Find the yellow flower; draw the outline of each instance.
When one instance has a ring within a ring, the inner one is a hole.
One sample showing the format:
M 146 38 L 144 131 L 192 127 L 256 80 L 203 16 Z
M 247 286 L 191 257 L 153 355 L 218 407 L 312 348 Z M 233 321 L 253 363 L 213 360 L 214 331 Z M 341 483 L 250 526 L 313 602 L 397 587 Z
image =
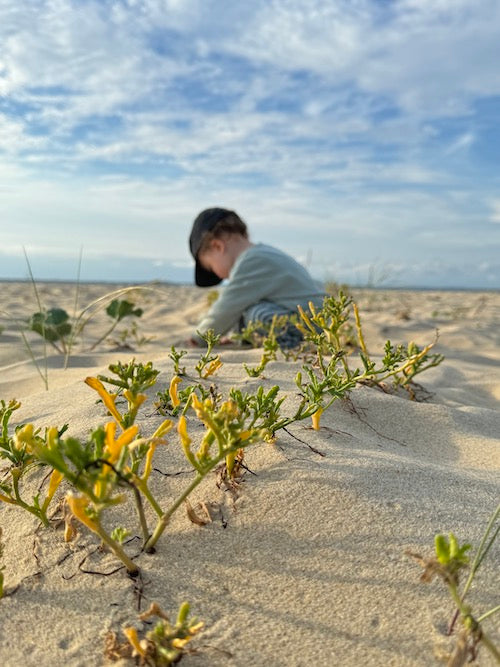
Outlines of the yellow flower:
M 146 455 L 144 472 L 142 476 L 142 480 L 146 481 L 149 477 L 152 467 L 152 460 L 154 453 L 156 449 L 157 443 L 153 442 L 150 445 L 150 446 Z
M 173 425 L 172 421 L 167 419 L 158 427 L 151 438 L 151 442 L 150 446 L 146 455 L 144 472 L 142 476 L 142 480 L 146 481 L 148 479 L 151 472 L 152 464 L 152 459 L 156 448 L 158 444 L 165 442 L 165 441 L 161 439 L 163 435 L 167 433 L 171 429 Z
M 178 376 L 176 375 L 172 378 L 169 389 L 169 394 L 173 407 L 177 407 L 180 403 L 178 396 L 178 386 L 183 380 Z
M 123 629 L 124 633 L 134 650 L 133 656 L 138 655 L 146 657 L 147 653 L 145 648 L 141 644 L 138 638 L 137 630 L 133 627 L 128 627 Z
M 197 633 L 203 628 L 205 622 L 201 621 L 189 627 L 189 632 L 192 636 L 193 635 Z
M 225 459 L 226 463 L 226 467 L 228 475 L 231 477 L 234 467 L 236 456 L 236 451 L 232 452 L 230 452 L 226 457 Z
M 312 416 L 312 426 L 313 430 L 319 430 L 320 428 L 320 420 L 323 410 L 323 408 L 318 408 L 318 409 Z
M 172 428 L 173 424 L 172 420 L 167 419 L 158 427 L 152 436 L 153 439 L 158 439 L 162 437 L 164 435 Z
M 29 423 L 18 429 L 15 434 L 14 439 L 15 446 L 17 450 L 25 449 L 29 452 L 31 452 L 35 449 L 37 444 L 36 439 L 34 435 L 34 428 L 33 424 Z
M 211 362 L 206 366 L 202 376 L 205 379 L 216 372 L 223 364 L 222 363 L 219 356 L 216 359 Z
M 129 403 L 133 408 L 134 410 L 138 410 L 138 409 L 146 399 L 148 397 L 144 394 L 139 394 L 135 395 L 128 389 L 123 392 L 123 395 Z
M 202 462 L 208 458 L 210 447 L 213 443 L 215 439 L 215 434 L 211 430 L 207 431 L 202 440 L 200 446 L 196 455 L 199 461 Z
M 47 495 L 43 504 L 43 510 L 46 511 L 58 487 L 64 476 L 64 474 L 54 469 L 50 477 L 49 485 Z
M 191 400 L 193 407 L 197 413 L 203 408 L 203 404 L 195 393 L 191 393 Z
M 117 394 L 111 394 L 106 390 L 104 386 L 97 378 L 91 377 L 87 377 L 84 382 L 98 393 L 109 412 L 116 420 L 122 426 L 122 418 L 115 405 Z
M 47 429 L 46 441 L 46 445 L 49 450 L 56 450 L 58 443 L 58 429 L 55 427 L 51 427 Z
M 72 517 L 65 516 L 64 542 L 69 542 L 76 536 L 77 532 L 75 528 L 72 523 Z
M 221 415 L 230 419 L 234 419 L 238 416 L 239 412 L 237 404 L 233 400 L 229 400 L 222 403 L 220 410 Z
M 179 420 L 178 427 L 178 431 L 185 456 L 194 468 L 198 469 L 199 465 L 194 456 L 190 448 L 191 440 L 187 432 L 187 424 L 185 416 L 181 416 Z
M 176 638 L 172 639 L 171 643 L 174 648 L 182 650 L 184 647 L 192 638 L 191 636 L 187 636 L 189 637 L 181 638 Z
M 317 332 L 311 321 L 309 317 L 300 305 L 297 306 L 301 318 L 303 322 L 309 329 L 312 333 L 313 333 Z
M 66 500 L 73 515 L 81 522 L 94 532 L 98 532 L 98 523 L 88 515 L 86 511 L 90 506 L 89 500 L 84 496 L 76 496 L 72 494 L 67 494 Z
M 138 426 L 134 425 L 128 428 L 115 440 L 116 426 L 116 422 L 108 422 L 105 427 L 106 436 L 105 437 L 105 451 L 110 455 L 106 458 L 112 464 L 116 463 L 120 455 L 122 448 L 132 442 L 138 433 Z

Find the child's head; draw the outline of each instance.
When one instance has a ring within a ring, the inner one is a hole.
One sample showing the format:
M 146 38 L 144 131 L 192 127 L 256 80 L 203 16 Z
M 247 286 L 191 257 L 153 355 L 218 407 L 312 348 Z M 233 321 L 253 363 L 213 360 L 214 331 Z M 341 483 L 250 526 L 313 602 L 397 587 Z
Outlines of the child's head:
M 246 225 L 235 212 L 220 208 L 210 208 L 201 212 L 194 221 L 189 241 L 191 253 L 196 261 L 195 274 L 195 281 L 198 286 L 212 286 L 220 283 L 222 279 L 228 277 L 231 268 L 240 249 L 240 241 L 248 242 L 248 234 Z

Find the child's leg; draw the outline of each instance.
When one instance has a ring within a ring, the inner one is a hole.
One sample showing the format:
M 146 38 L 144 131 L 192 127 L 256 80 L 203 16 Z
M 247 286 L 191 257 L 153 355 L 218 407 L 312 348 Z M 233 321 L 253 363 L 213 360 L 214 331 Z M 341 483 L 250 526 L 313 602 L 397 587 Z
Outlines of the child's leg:
M 250 322 L 261 322 L 264 324 L 270 324 L 274 316 L 292 315 L 293 313 L 289 310 L 274 303 L 267 301 L 261 301 L 249 307 L 242 315 L 243 326 L 245 326 Z M 277 340 L 280 346 L 284 349 L 292 348 L 298 346 L 302 340 L 302 334 L 294 325 L 289 324 L 282 333 L 277 336 Z

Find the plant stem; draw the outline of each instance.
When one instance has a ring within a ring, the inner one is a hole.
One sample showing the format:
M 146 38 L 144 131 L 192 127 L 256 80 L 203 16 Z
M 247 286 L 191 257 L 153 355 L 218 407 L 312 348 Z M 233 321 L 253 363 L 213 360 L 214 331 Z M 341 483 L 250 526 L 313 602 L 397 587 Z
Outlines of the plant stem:
M 33 275 L 31 265 L 25 248 L 23 245 L 23 252 L 25 256 L 26 261 L 30 277 L 34 291 L 40 314 L 44 311 L 39 294 L 37 287 L 36 282 Z M 44 321 L 42 319 L 42 335 L 44 348 L 45 370 L 45 376 L 48 377 L 48 363 L 46 346 L 45 331 Z
M 80 286 L 81 272 L 83 249 L 83 245 L 80 248 L 78 264 L 77 271 L 77 277 L 76 284 L 74 305 L 73 310 L 73 323 L 75 322 L 78 305 Z M 64 365 L 64 369 L 66 370 L 71 352 L 72 347 L 75 340 L 75 335 L 74 326 L 72 326 L 71 333 L 68 341 L 68 345 L 66 351 Z
M 116 556 L 120 560 L 124 563 L 129 574 L 136 575 L 139 571 L 138 567 L 127 555 L 121 546 L 114 540 L 107 533 L 98 522 L 95 522 L 95 526 L 94 530 Z
M 107 330 L 105 334 L 98 339 L 89 349 L 90 349 L 90 351 L 94 350 L 97 346 L 111 334 L 119 323 L 119 319 L 115 320 L 112 326 Z
M 144 508 L 142 502 L 141 495 L 138 488 L 134 484 L 133 488 L 135 500 L 142 532 L 143 536 L 143 544 L 145 544 L 149 538 L 150 535 L 146 519 L 144 512 Z
M 157 502 L 150 490 L 145 481 L 138 477 L 134 479 L 134 483 L 147 499 L 153 508 L 155 512 L 159 517 L 163 517 L 163 511 Z
M 144 550 L 148 553 L 153 553 L 155 544 L 163 533 L 171 517 L 178 508 L 204 478 L 209 471 L 223 459 L 226 453 L 221 456 L 219 455 L 203 473 L 198 472 L 194 480 L 174 503 L 161 517 L 152 535 L 144 546 Z
M 15 496 L 16 502 L 19 506 L 31 513 L 35 516 L 43 523 L 45 527 L 49 527 L 49 523 L 45 513 L 33 506 L 28 505 L 20 496 L 19 489 L 19 482 L 17 476 L 12 475 L 13 484 L 13 488 Z
M 449 636 L 452 633 L 463 601 L 464 600 L 473 581 L 474 577 L 484 558 L 488 552 L 497 536 L 500 529 L 500 525 L 497 529 L 487 545 L 485 546 L 486 542 L 495 522 L 500 514 L 500 503 L 492 514 L 482 537 L 479 547 L 477 551 L 462 593 L 457 604 L 457 611 L 454 615 L 449 625 L 448 632 Z
M 498 605 L 498 606 L 491 609 L 476 620 L 478 621 L 476 622 L 480 623 L 490 616 L 499 611 L 500 611 L 500 605 Z
M 500 529 L 500 525 L 497 529 L 486 547 L 483 548 L 486 542 L 495 522 L 500 514 L 500 502 L 496 509 L 492 514 L 481 540 L 479 547 L 475 555 L 468 578 L 465 584 L 461 597 L 462 601 L 464 599 L 472 583 L 474 577 L 483 560 L 490 548 Z
M 45 370 L 45 375 L 42 371 L 34 355 L 31 347 L 23 331 L 21 331 L 21 335 L 23 339 L 23 341 L 31 359 L 45 386 L 47 392 L 49 387 L 48 384 L 48 370 L 46 365 Z

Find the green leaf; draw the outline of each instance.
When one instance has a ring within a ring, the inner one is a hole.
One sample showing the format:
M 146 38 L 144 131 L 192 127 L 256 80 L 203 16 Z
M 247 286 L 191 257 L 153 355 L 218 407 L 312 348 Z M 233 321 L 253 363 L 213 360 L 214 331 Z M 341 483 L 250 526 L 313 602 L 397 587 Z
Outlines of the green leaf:
M 444 565 L 448 564 L 450 557 L 450 546 L 446 537 L 441 534 L 435 535 L 435 549 L 437 558 L 440 563 Z
M 49 342 L 54 342 L 63 339 L 71 333 L 72 327 L 69 321 L 69 316 L 65 310 L 58 308 L 52 308 L 45 312 L 37 312 L 32 315 L 28 323 L 28 328 L 42 336 Z
M 112 531 L 111 535 L 112 539 L 119 543 L 120 544 L 122 544 L 125 539 L 131 534 L 128 530 L 122 527 L 117 527 Z
M 124 318 L 128 316 L 132 316 L 141 317 L 143 313 L 143 310 L 139 308 L 134 308 L 134 304 L 126 300 L 113 299 L 106 309 L 106 313 L 113 319 L 120 321 Z

